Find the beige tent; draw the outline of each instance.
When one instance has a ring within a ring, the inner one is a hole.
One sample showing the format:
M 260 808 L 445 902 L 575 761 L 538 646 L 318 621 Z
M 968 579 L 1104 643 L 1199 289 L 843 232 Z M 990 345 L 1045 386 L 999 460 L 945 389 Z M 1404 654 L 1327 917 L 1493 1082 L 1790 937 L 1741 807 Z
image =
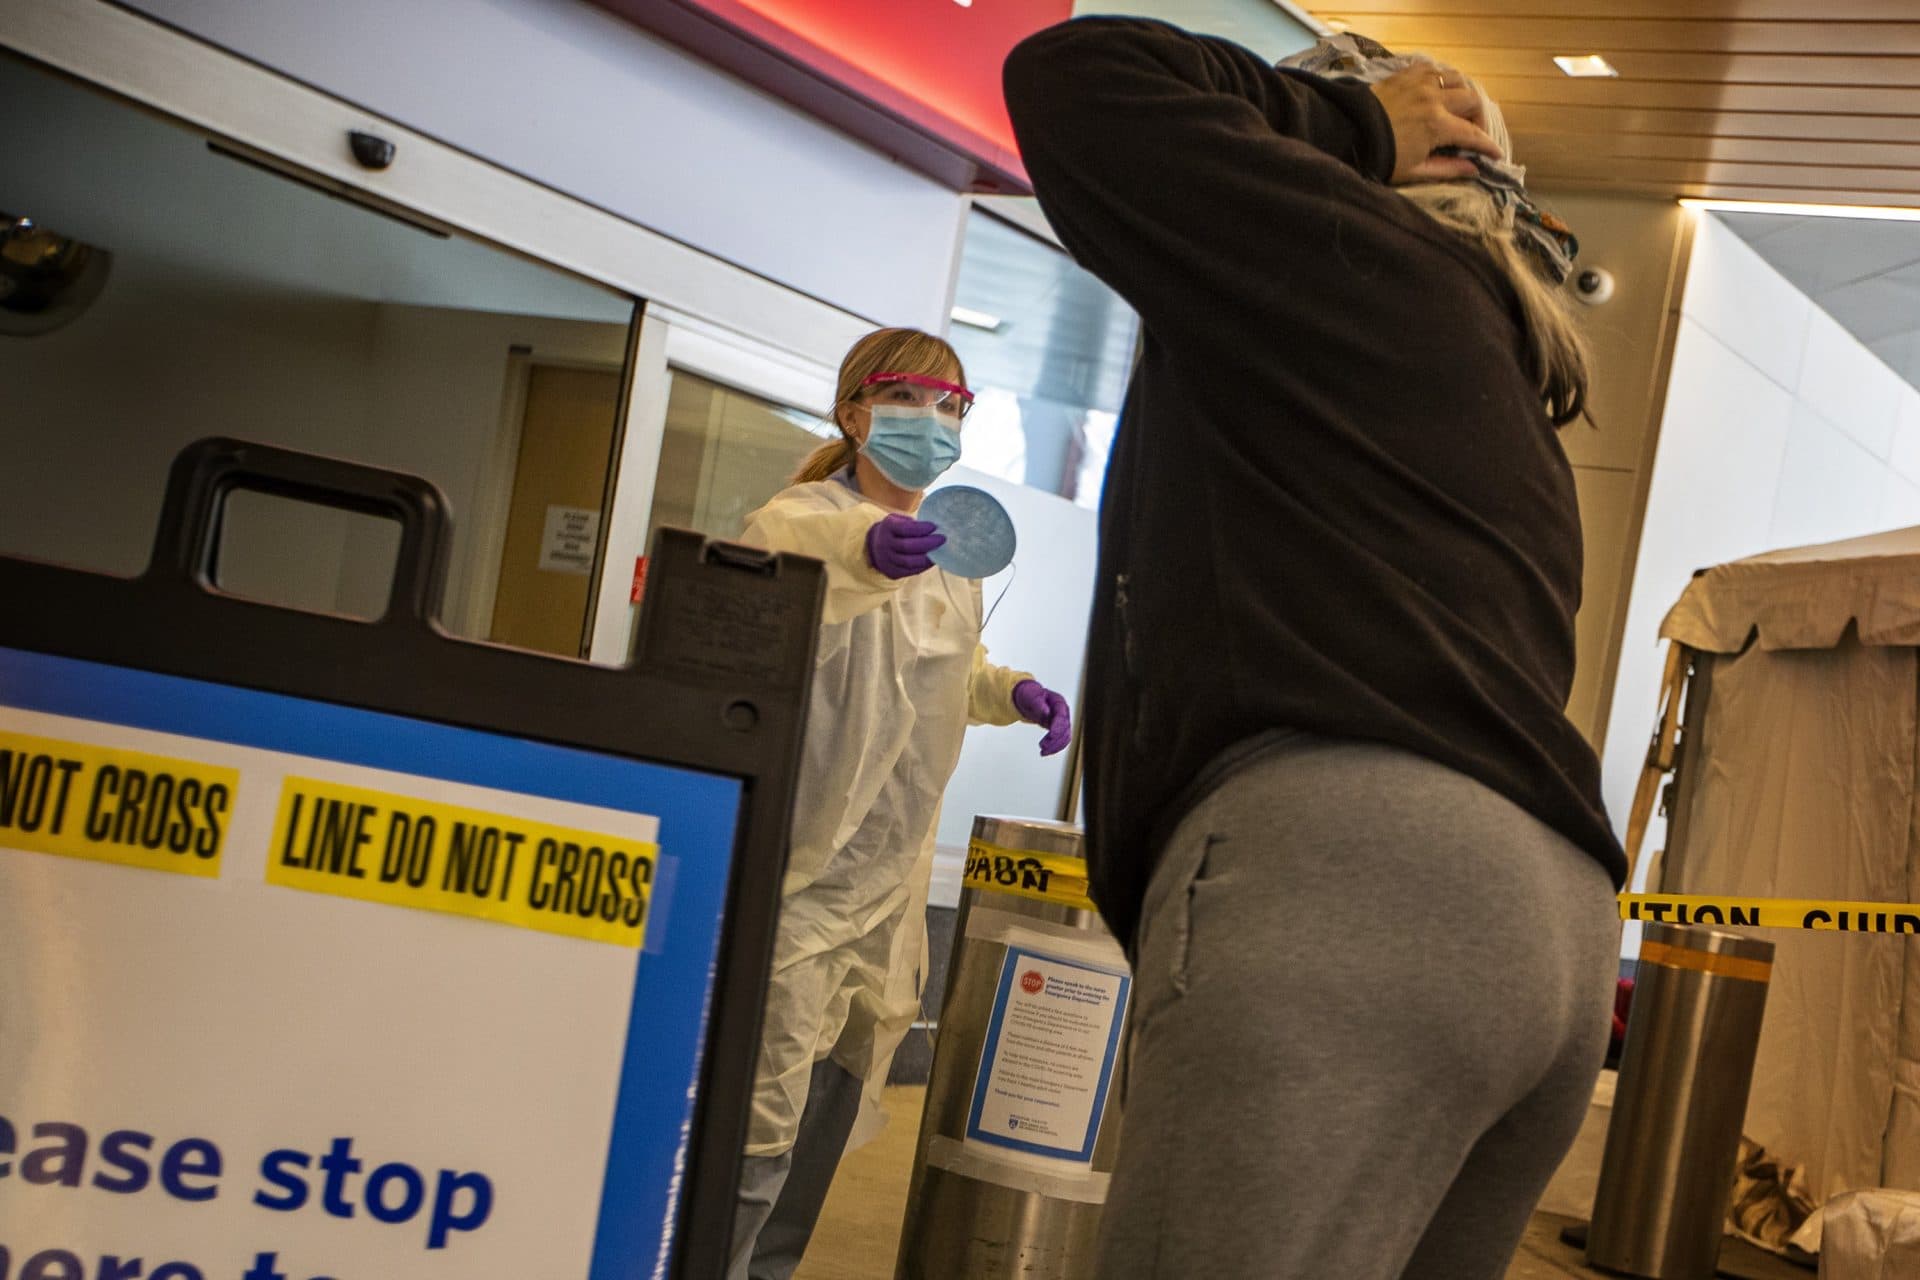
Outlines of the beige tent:
M 1662 883 L 1665 892 L 1905 903 L 1920 902 L 1920 527 L 1841 543 L 1770 553 L 1699 574 L 1662 624 L 1684 670 L 1691 665 Z M 1747 1133 L 1777 1155 L 1805 1166 L 1817 1202 L 1857 1187 L 1920 1188 L 1920 937 L 1775 930 L 1776 962 L 1747 1120 Z

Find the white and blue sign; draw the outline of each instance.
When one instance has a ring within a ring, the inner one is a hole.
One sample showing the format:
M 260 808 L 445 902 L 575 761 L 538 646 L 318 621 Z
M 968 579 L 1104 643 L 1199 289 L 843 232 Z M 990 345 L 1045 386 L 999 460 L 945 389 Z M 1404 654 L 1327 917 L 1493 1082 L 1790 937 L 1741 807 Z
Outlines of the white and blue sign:
M 1125 968 L 1112 968 L 1016 945 L 1008 947 L 985 1039 L 966 1130 L 966 1140 L 1033 1155 L 1090 1165 L 1109 1095 L 1132 981 Z
M 0 1210 L 0 1276 L 138 1280 L 618 1280 L 667 1273 L 743 789 L 737 780 L 432 722 L 0 648 Z

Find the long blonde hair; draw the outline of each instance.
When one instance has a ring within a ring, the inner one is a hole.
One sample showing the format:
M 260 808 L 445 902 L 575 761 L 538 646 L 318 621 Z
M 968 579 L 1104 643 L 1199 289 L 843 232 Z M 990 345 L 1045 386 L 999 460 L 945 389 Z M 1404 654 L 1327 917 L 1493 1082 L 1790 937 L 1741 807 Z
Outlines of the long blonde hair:
M 1485 188 L 1471 182 L 1409 184 L 1396 189 L 1425 213 L 1479 245 L 1517 293 L 1525 320 L 1529 371 L 1542 398 L 1549 419 L 1558 426 L 1584 415 L 1590 374 L 1587 344 L 1576 324 L 1565 290 L 1545 276 L 1530 252 L 1521 246 L 1512 207 L 1502 208 Z M 1511 159 L 1511 142 L 1499 107 L 1476 83 L 1483 107 L 1483 126 Z
M 956 351 L 943 339 L 911 328 L 884 328 L 868 334 L 856 341 L 846 354 L 839 371 L 835 401 L 827 417 L 840 431 L 840 438 L 820 446 L 806 458 L 789 483 L 809 483 L 828 479 L 853 463 L 859 447 L 841 420 L 841 408 L 855 402 L 865 378 L 879 372 L 907 373 L 952 380 L 966 385 L 964 367 Z

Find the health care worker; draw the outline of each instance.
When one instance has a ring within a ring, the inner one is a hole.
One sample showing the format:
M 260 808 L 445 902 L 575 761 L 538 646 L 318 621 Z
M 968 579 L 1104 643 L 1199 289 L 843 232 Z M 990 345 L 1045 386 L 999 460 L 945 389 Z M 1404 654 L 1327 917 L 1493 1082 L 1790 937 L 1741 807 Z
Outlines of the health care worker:
M 857 341 L 842 363 L 833 415 L 843 437 L 809 457 L 792 485 L 748 518 L 743 540 L 764 548 L 812 556 L 826 562 L 828 585 L 729 1273 L 730 1280 L 778 1280 L 794 1273 L 837 1167 L 863 1109 L 878 1130 L 877 1100 L 893 1054 L 917 1014 L 926 955 L 925 908 L 940 803 L 969 723 L 1043 725 L 1042 756 L 1064 749 L 1071 735 L 1068 702 L 1027 675 L 986 661 L 980 584 L 936 568 L 928 556 L 946 542 L 934 524 L 914 519 L 924 490 L 960 456 L 960 423 L 971 404 L 960 360 L 944 341 L 912 329 L 884 329 Z

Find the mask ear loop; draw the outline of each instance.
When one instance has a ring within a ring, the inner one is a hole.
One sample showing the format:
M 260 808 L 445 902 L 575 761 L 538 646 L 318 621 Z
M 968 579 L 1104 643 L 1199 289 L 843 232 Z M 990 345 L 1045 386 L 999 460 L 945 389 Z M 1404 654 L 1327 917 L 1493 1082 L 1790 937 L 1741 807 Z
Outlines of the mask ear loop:
M 1017 561 L 1009 563 L 1009 575 L 1008 580 L 989 609 L 982 623 L 983 632 L 1012 586 L 1017 575 Z

